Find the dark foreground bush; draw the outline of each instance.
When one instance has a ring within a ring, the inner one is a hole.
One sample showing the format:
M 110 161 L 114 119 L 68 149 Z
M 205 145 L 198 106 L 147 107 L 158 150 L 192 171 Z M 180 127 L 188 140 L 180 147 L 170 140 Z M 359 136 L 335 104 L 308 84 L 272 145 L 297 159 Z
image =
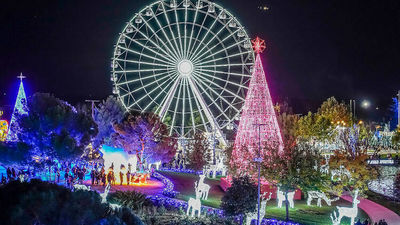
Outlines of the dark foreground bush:
M 140 219 L 133 214 L 131 210 L 123 208 L 117 212 L 112 211 L 107 204 L 102 204 L 98 193 L 91 191 L 80 191 L 72 192 L 67 188 L 38 180 L 32 180 L 28 183 L 21 183 L 18 181 L 11 182 L 1 187 L 0 188 L 0 218 L 1 224 L 15 224 L 20 225 L 31 224 L 40 225 L 38 224 L 49 225 L 58 224 L 67 225 L 90 224 L 106 225 L 110 224 L 142 225 Z
M 127 191 L 123 192 L 121 191 L 117 191 L 113 193 L 112 193 L 108 196 L 108 200 L 113 203 L 115 203 L 126 207 L 129 208 L 135 212 L 140 212 L 147 208 L 150 208 L 154 206 L 153 202 L 149 199 L 148 199 L 146 195 L 139 192 L 133 191 Z

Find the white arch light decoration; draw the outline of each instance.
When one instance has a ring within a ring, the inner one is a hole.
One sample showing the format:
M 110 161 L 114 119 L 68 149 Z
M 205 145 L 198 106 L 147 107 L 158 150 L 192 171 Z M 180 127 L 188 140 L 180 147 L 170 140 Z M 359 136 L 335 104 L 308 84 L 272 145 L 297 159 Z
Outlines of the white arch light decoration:
M 239 116 L 244 101 L 251 72 L 251 68 L 254 63 L 254 55 L 250 40 L 244 28 L 232 14 L 218 4 L 205 0 L 173 0 L 163 1 L 159 0 L 147 6 L 134 15 L 124 28 L 117 41 L 111 66 L 112 70 L 111 79 L 114 85 L 113 93 L 118 95 L 121 101 L 127 109 L 156 112 L 169 127 L 171 133 L 175 132 L 184 138 L 193 134 L 198 129 L 209 132 L 216 131 L 220 141 L 222 136 L 221 129 L 231 127 L 235 117 Z

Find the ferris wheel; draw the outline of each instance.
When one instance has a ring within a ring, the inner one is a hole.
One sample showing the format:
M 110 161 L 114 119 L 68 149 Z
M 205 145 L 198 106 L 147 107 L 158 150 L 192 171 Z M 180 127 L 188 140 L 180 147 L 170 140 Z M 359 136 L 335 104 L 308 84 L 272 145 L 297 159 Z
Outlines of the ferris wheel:
M 245 98 L 254 58 L 251 42 L 244 28 L 232 14 L 217 4 L 207 0 L 171 0 L 167 1 L 157 1 L 147 6 L 134 15 L 124 28 L 117 41 L 111 65 L 112 69 L 113 93 L 117 95 L 127 110 L 152 111 L 158 114 L 169 127 L 170 134 L 175 133 L 182 137 L 188 137 L 197 131 L 216 132 L 222 136 L 221 129 L 231 129 L 234 121 L 238 118 Z

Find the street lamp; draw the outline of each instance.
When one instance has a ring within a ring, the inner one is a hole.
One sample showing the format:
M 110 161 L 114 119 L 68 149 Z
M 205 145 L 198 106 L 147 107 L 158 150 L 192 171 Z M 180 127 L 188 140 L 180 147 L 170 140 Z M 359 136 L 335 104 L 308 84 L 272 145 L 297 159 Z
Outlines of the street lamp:
M 370 102 L 367 100 L 363 100 L 361 104 L 362 108 L 367 109 L 370 107 Z
M 260 225 L 260 188 L 260 180 L 261 164 L 262 160 L 261 155 L 261 137 L 260 139 L 261 133 L 261 126 L 265 126 L 269 124 L 265 124 L 257 123 L 258 124 L 253 124 L 253 125 L 258 127 L 258 137 L 259 141 L 258 152 L 258 157 L 253 160 L 258 164 L 258 200 L 257 217 L 257 225 Z

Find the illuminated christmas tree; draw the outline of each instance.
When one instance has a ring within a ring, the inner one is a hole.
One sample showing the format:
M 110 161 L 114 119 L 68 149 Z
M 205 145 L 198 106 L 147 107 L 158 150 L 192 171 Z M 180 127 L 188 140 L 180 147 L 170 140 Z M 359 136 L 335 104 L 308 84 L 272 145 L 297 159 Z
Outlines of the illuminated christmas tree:
M 258 158 L 259 148 L 259 143 L 261 147 L 260 154 L 261 158 L 267 153 L 264 148 L 265 144 L 283 149 L 283 143 L 281 135 L 269 90 L 260 56 L 260 54 L 265 48 L 265 42 L 257 37 L 253 42 L 253 47 L 256 54 L 256 59 L 246 98 L 242 112 L 230 163 L 232 167 L 237 169 L 236 174 L 254 174 L 256 167 L 255 159 Z
M 17 120 L 17 116 L 22 114 L 26 114 L 28 113 L 26 105 L 26 97 L 23 84 L 22 79 L 26 77 L 21 74 L 17 77 L 20 79 L 20 84 L 18 93 L 10 123 L 9 129 L 7 137 L 7 141 L 12 141 L 10 142 L 17 141 L 18 139 L 18 133 L 20 129 L 16 120 Z

